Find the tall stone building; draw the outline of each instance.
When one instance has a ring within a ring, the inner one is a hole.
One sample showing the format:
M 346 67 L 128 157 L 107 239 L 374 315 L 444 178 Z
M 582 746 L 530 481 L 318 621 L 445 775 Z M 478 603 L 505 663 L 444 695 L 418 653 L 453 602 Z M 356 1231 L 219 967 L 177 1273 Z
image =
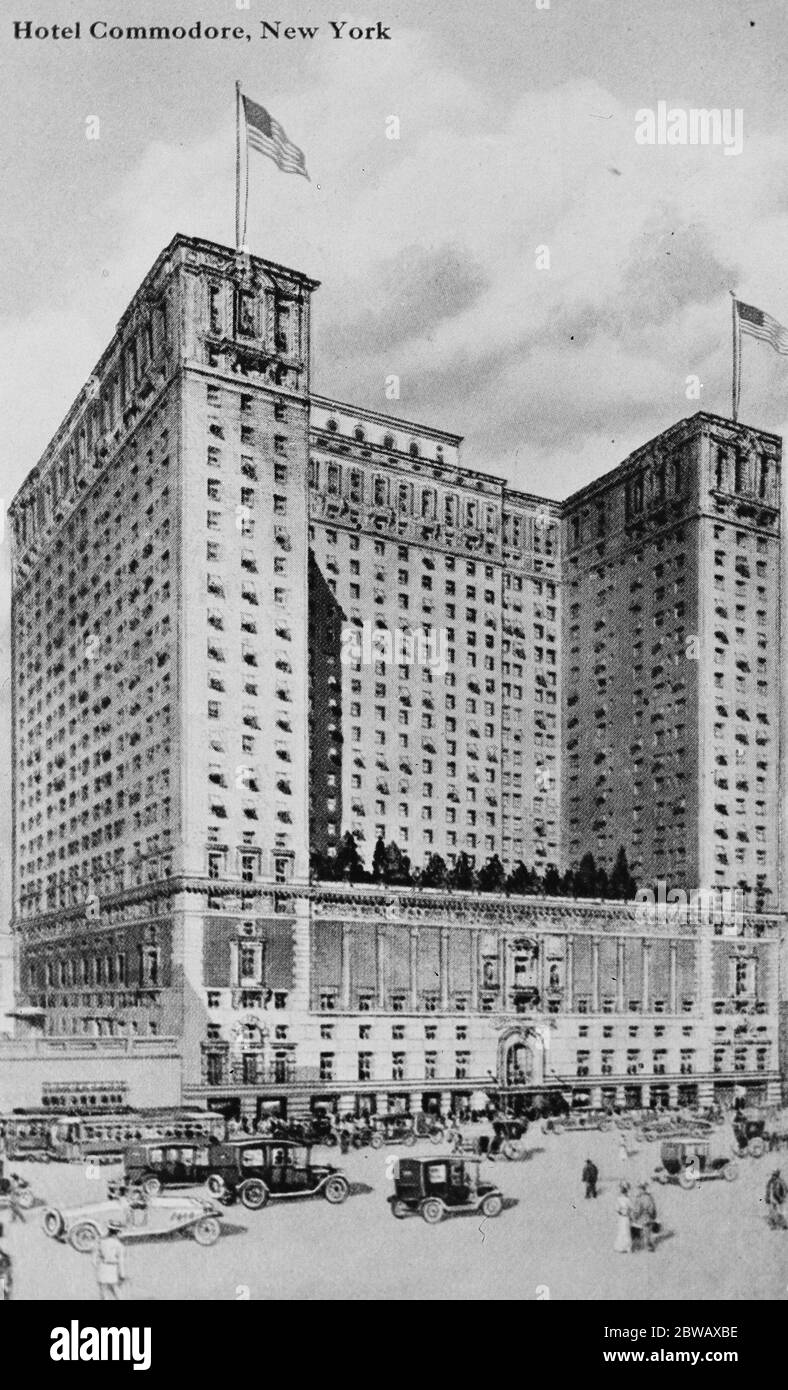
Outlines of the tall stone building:
M 193 997 L 216 960 L 234 949 L 238 982 L 258 976 L 264 936 L 258 920 L 245 924 L 242 949 L 228 926 L 211 917 L 203 962 L 202 896 L 189 893 L 214 881 L 248 884 L 306 879 L 308 835 L 307 660 L 307 511 L 309 300 L 314 281 L 204 242 L 175 237 L 139 288 L 95 372 L 13 503 L 14 894 L 23 988 L 55 1001 L 49 1024 L 59 1029 L 170 1031 L 190 1035 Z M 279 939 L 273 928 L 267 970 L 274 971 Z
M 564 506 L 565 545 L 564 686 L 565 752 L 562 808 L 567 860 L 574 863 L 585 850 L 608 864 L 622 843 L 628 851 L 631 870 L 641 884 L 662 880 L 672 888 L 739 888 L 760 903 L 778 904 L 781 685 L 780 612 L 780 438 L 702 412 L 674 426 L 629 457 L 622 465 L 568 499 Z
M 178 1039 L 185 1099 L 252 1112 L 272 1099 L 289 1106 L 448 1102 L 495 1083 L 520 1096 L 545 1087 L 622 1101 L 707 1099 L 738 1081 L 773 1099 L 777 1082 L 778 915 L 775 887 L 779 659 L 777 597 L 779 441 L 707 415 L 683 422 L 565 505 L 534 497 L 459 462 L 460 437 L 312 394 L 309 377 L 310 278 L 209 242 L 176 236 L 140 286 L 90 380 L 13 502 L 14 916 L 21 1006 L 51 1035 Z M 418 868 L 432 855 L 564 867 L 589 848 L 609 867 L 620 842 L 638 862 L 637 876 L 712 888 L 744 881 L 754 890 L 743 914 L 725 921 L 643 917 L 633 906 L 309 883 L 309 844 L 330 856 L 349 830 L 369 864 L 376 839 L 394 840 Z
M 436 853 L 451 865 L 461 851 L 478 867 L 495 854 L 509 870 L 521 860 L 542 870 L 559 859 L 558 782 L 560 750 L 560 510 L 558 504 L 512 490 L 500 479 L 460 466 L 459 437 L 313 396 L 311 416 L 310 542 L 313 552 L 312 845 L 331 855 L 344 829 L 351 830 L 369 862 L 376 840 L 394 841 L 417 867 Z

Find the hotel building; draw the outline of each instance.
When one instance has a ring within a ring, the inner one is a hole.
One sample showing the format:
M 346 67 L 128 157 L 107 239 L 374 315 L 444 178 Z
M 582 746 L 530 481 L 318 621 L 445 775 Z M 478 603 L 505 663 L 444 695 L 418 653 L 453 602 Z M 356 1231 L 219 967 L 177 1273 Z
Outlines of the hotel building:
M 20 1009 L 54 1037 L 176 1037 L 182 1057 L 183 1099 L 249 1111 L 277 1098 L 294 1111 L 323 1098 L 339 1105 L 440 1102 L 483 1088 L 582 1090 L 592 1098 L 708 1098 L 739 1081 L 776 1098 L 780 929 L 777 865 L 779 440 L 704 414 L 685 421 L 565 504 L 542 500 L 459 462 L 460 437 L 314 395 L 309 380 L 310 298 L 317 284 L 301 273 L 203 241 L 177 235 L 140 286 L 90 380 L 13 502 L 14 914 Z M 309 882 L 309 847 L 329 856 L 349 829 L 369 867 L 376 839 L 394 840 L 418 867 L 432 855 L 567 867 L 589 848 L 608 867 L 623 842 L 640 880 L 751 888 L 744 913 L 718 922 L 645 915 L 633 905 Z

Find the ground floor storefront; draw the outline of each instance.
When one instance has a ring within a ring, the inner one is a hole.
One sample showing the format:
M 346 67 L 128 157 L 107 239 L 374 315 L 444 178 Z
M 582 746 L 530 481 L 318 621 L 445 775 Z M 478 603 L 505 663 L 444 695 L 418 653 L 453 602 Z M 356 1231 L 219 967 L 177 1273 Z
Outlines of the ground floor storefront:
M 644 1079 L 617 1078 L 596 1082 L 562 1080 L 538 1085 L 501 1086 L 491 1078 L 448 1082 L 439 1085 L 416 1081 L 405 1084 L 366 1083 L 326 1086 L 237 1087 L 218 1090 L 202 1087 L 190 1088 L 183 1102 L 219 1111 L 229 1119 L 255 1121 L 266 1116 L 295 1119 L 322 1112 L 332 1116 L 388 1114 L 393 1111 L 439 1115 L 460 1114 L 493 1106 L 517 1114 L 542 1110 L 548 1114 L 568 1110 L 665 1110 L 745 1106 L 761 1107 L 781 1104 L 779 1075 L 708 1076 L 677 1078 L 652 1077 Z

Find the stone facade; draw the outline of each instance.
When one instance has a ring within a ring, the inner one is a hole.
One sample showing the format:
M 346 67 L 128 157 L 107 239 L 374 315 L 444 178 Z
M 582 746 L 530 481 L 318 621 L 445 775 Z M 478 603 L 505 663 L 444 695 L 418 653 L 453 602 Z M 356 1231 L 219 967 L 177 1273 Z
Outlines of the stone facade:
M 566 504 L 544 501 L 459 464 L 460 437 L 313 395 L 309 378 L 310 279 L 298 272 L 181 235 L 160 256 L 124 315 L 91 380 L 13 502 L 14 912 L 20 1007 L 53 1038 L 123 1043 L 178 1037 L 185 1099 L 253 1111 L 259 1105 L 441 1103 L 493 1085 L 522 1096 L 551 1087 L 616 1100 L 707 1098 L 740 1082 L 767 1099 L 777 1088 L 779 655 L 777 608 L 779 440 L 704 414 L 682 423 Z M 626 904 L 309 884 L 309 844 L 329 855 L 349 829 L 369 862 L 375 838 L 395 839 L 418 867 L 431 855 L 566 867 L 591 848 L 608 868 L 621 842 L 641 869 L 683 886 L 747 887 L 743 912 L 708 922 L 670 920 Z M 427 645 L 414 659 L 393 645 L 415 631 Z M 386 659 L 366 639 L 392 643 Z

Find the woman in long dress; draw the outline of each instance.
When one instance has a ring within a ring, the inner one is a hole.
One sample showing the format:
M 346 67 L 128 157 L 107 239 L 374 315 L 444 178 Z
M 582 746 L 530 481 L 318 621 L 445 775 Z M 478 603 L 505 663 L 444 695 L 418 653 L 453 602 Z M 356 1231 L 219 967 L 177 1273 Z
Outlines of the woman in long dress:
M 622 1181 L 616 1205 L 616 1210 L 618 1218 L 614 1250 L 620 1253 L 631 1253 L 632 1247 L 631 1224 L 631 1217 L 632 1209 L 629 1194 L 629 1184 Z

